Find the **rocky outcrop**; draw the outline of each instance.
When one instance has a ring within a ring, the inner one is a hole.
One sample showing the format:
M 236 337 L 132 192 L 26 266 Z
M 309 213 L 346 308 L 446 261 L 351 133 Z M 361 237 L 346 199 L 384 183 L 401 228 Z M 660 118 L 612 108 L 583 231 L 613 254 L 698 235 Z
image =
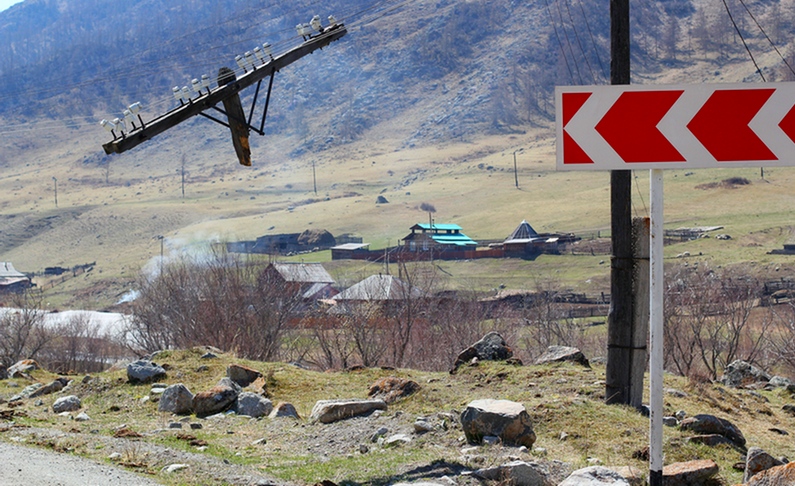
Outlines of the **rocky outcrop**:
M 129 383 L 134 384 L 142 384 L 154 382 L 166 377 L 166 370 L 162 367 L 153 362 L 145 360 L 138 360 L 127 365 L 127 375 Z
M 381 399 L 388 404 L 391 404 L 402 398 L 410 396 L 420 390 L 420 385 L 414 381 L 402 378 L 392 377 L 387 377 L 379 379 L 371 385 L 367 394 L 371 398 Z
M 52 382 L 37 389 L 28 395 L 30 398 L 34 398 L 45 395 L 51 394 L 57 392 L 61 390 L 68 384 L 69 380 L 63 377 L 59 377 Z
M 680 427 L 683 430 L 689 430 L 703 435 L 716 434 L 727 438 L 734 444 L 741 448 L 745 446 L 746 440 L 741 431 L 733 424 L 727 420 L 706 414 L 700 414 L 693 417 L 686 418 L 681 422 Z
M 499 437 L 505 445 L 525 446 L 529 448 L 535 443 L 536 437 L 529 417 L 524 406 L 519 403 L 506 400 L 483 399 L 470 402 L 461 416 L 461 424 L 467 439 L 471 444 L 480 444 L 485 436 Z
M 770 381 L 771 377 L 769 374 L 745 361 L 739 360 L 735 360 L 726 367 L 724 371 L 724 375 L 721 377 L 720 382 L 729 387 L 739 387 L 761 382 L 766 383 Z
M 187 415 L 192 413 L 194 395 L 184 384 L 179 383 L 168 387 L 163 392 L 158 403 L 158 410 L 162 412 L 168 412 L 180 415 Z
M 311 412 L 310 417 L 310 422 L 330 423 L 357 416 L 367 415 L 377 410 L 387 410 L 387 405 L 383 400 L 377 399 L 366 400 L 356 399 L 351 399 L 347 400 L 323 400 L 317 401 Z
M 564 362 L 568 361 L 577 363 L 590 369 L 590 365 L 588 360 L 582 352 L 578 348 L 563 346 L 549 346 L 545 352 L 534 361 L 537 365 L 556 362 Z
M 513 356 L 512 350 L 508 347 L 506 342 L 500 334 L 496 332 L 490 332 L 478 341 L 459 353 L 451 371 L 451 373 L 455 372 L 461 365 L 468 363 L 475 359 L 479 361 L 487 360 L 494 361 L 507 360 Z
M 26 359 L 17 362 L 11 366 L 7 370 L 7 376 L 11 378 L 15 378 L 24 377 L 29 373 L 35 370 L 40 369 L 40 367 L 36 361 L 31 359 Z

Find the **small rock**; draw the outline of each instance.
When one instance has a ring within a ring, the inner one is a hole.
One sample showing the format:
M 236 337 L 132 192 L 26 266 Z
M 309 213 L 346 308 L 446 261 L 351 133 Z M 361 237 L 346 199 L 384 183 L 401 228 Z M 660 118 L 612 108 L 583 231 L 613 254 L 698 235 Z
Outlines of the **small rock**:
M 183 428 L 183 424 L 180 422 L 170 422 L 168 426 L 169 429 L 181 429 Z
M 287 418 L 300 419 L 298 412 L 292 404 L 287 402 L 279 402 L 274 408 L 269 415 L 269 418 Z
M 746 486 L 774 486 L 795 484 L 795 462 L 773 467 L 755 474 L 748 482 Z
M 408 443 L 412 441 L 411 437 L 405 434 L 395 434 L 385 439 L 384 444 L 387 447 Z
M 484 436 L 482 439 L 482 444 L 485 445 L 489 446 L 498 445 L 500 441 L 500 438 L 496 436 Z
M 167 473 L 173 473 L 182 470 L 187 469 L 189 466 L 186 464 L 172 464 L 163 468 L 163 470 Z
M 252 445 L 263 445 L 267 444 L 267 439 L 265 438 L 261 438 L 259 439 L 258 439 L 253 442 L 252 441 Z
M 388 433 L 388 429 L 385 427 L 380 427 L 371 437 L 371 442 L 375 443 L 380 438 L 384 436 Z
M 505 484 L 519 486 L 551 486 L 548 469 L 544 465 L 534 462 L 513 461 L 500 466 L 481 469 L 477 470 L 472 473 L 474 477 L 490 481 L 496 481 L 500 484 Z
M 158 404 L 158 411 L 163 412 L 168 412 L 180 415 L 190 414 L 193 409 L 193 402 L 194 396 L 184 384 L 180 383 L 168 387 L 163 391 Z
M 206 353 L 199 358 L 202 359 L 216 359 L 217 357 L 218 356 L 210 352 L 208 352 Z
M 25 377 L 25 375 L 40 368 L 40 367 L 36 361 L 31 359 L 25 359 L 18 362 L 11 366 L 7 370 L 7 374 L 9 378 L 14 378 Z
M 235 403 L 240 391 L 240 387 L 229 379 L 224 377 L 215 387 L 207 391 L 198 393 L 193 397 L 192 406 L 193 412 L 200 417 L 205 417 L 225 411 Z
M 685 411 L 684 410 L 680 410 L 675 413 L 675 417 L 680 421 L 681 421 L 685 419 L 687 415 Z
M 75 418 L 76 421 L 81 422 L 89 421 L 91 420 L 89 416 L 84 412 L 80 412 Z
M 506 360 L 512 357 L 513 353 L 502 336 L 496 332 L 490 332 L 478 341 L 459 353 L 450 372 L 453 373 L 461 366 L 472 361 L 474 359 L 481 361 L 487 360 L 492 361 L 499 361 Z
M 190 423 L 189 425 L 192 430 L 196 430 L 204 428 L 202 427 L 204 426 L 200 423 L 199 423 L 193 422 L 195 423 Z
M 718 434 L 727 438 L 740 447 L 744 447 L 746 441 L 741 431 L 729 421 L 707 414 L 701 414 L 688 418 L 681 422 L 680 427 L 683 430 L 691 430 L 697 433 L 704 434 Z
M 523 405 L 513 401 L 485 399 L 470 402 L 461 416 L 461 425 L 467 439 L 471 444 L 479 444 L 484 436 L 497 436 L 507 445 L 524 446 L 531 448 L 536 439 L 529 416 Z
M 433 430 L 433 426 L 425 420 L 416 420 L 413 425 L 415 433 L 422 434 L 429 432 Z
M 122 454 L 118 452 L 113 452 L 115 453 L 111 453 L 108 457 L 108 459 L 115 462 L 121 460 L 122 456 Z
M 662 418 L 663 425 L 670 427 L 674 427 L 676 426 L 680 423 L 679 422 L 676 417 L 672 416 L 666 416 Z
M 420 385 L 414 381 L 406 379 L 394 377 L 385 377 L 379 379 L 370 386 L 368 393 L 368 397 L 373 398 L 381 398 L 385 403 L 389 404 L 393 403 L 402 398 L 410 396 L 420 390 Z

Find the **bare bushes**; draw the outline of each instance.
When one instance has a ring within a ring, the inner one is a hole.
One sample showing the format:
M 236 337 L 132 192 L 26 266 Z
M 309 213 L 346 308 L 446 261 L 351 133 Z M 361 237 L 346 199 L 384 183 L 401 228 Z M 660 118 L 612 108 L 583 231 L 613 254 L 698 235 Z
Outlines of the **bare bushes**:
M 726 365 L 737 359 L 753 362 L 761 358 L 770 321 L 765 319 L 752 321 L 752 311 L 757 302 L 761 286 L 755 280 L 728 270 L 713 270 L 705 266 L 697 267 L 675 267 L 666 278 L 664 342 L 665 356 L 665 367 L 684 376 L 716 380 Z
M 15 310 L 1 314 L 0 320 L 0 365 L 6 368 L 15 363 L 21 359 L 36 358 L 38 353 L 43 349 L 52 338 L 52 334 L 44 325 L 44 313 L 41 308 L 41 296 L 36 290 L 29 290 L 12 297 L 11 305 Z
M 164 267 L 161 275 L 153 279 L 142 278 L 140 282 L 140 295 L 133 305 L 133 315 L 126 330 L 126 341 L 142 351 L 150 352 L 161 349 L 189 347 L 199 345 L 212 345 L 250 359 L 267 360 L 275 358 L 280 347 L 280 338 L 301 302 L 300 295 L 285 288 L 269 274 L 262 272 L 261 266 L 249 261 L 237 259 L 225 253 L 214 253 L 203 261 L 182 260 Z

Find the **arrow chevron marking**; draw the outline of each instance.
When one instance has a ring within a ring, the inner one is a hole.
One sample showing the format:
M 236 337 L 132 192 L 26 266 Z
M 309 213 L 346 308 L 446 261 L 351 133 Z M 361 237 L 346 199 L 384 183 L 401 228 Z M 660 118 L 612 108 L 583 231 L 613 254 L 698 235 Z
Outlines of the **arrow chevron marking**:
M 790 139 L 795 143 L 795 107 L 793 107 L 782 120 L 779 124 L 779 126 Z
M 582 92 L 578 93 L 565 93 L 562 95 L 563 137 L 563 164 L 593 164 L 593 160 L 588 155 L 571 136 L 564 128 L 568 123 L 584 104 L 593 93 L 588 92 Z
M 778 160 L 775 155 L 753 131 L 748 125 L 776 89 L 716 90 L 689 123 L 687 127 L 718 162 L 745 161 Z
M 625 162 L 682 162 L 686 160 L 659 130 L 657 125 L 681 95 L 684 90 L 672 90 L 668 91 L 630 91 L 622 93 L 613 105 L 594 128 Z

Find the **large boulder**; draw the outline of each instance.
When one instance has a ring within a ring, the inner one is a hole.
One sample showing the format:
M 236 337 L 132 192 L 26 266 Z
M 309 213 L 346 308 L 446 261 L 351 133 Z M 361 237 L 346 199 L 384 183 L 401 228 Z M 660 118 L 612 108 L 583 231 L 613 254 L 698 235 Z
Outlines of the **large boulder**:
M 249 392 L 242 392 L 237 398 L 237 402 L 235 406 L 235 410 L 238 415 L 243 415 L 255 418 L 269 415 L 273 410 L 273 403 L 268 399 L 255 393 Z
M 226 372 L 228 378 L 242 387 L 246 387 L 262 376 L 260 372 L 251 368 L 237 364 L 228 365 Z
M 724 371 L 724 375 L 721 377 L 720 382 L 729 387 L 739 387 L 761 382 L 766 383 L 770 381 L 771 377 L 769 374 L 745 361 L 739 360 L 735 360 L 726 367 Z
M 184 384 L 179 383 L 167 387 L 163 392 L 158 403 L 158 410 L 162 412 L 168 412 L 180 415 L 187 415 L 192 413 L 194 395 Z
M 409 396 L 420 390 L 420 385 L 414 381 L 402 378 L 392 377 L 385 377 L 379 379 L 370 386 L 368 393 L 368 397 L 381 399 L 388 404 L 393 403 L 401 398 Z
M 145 360 L 138 360 L 127 365 L 127 374 L 129 383 L 134 384 L 141 384 L 154 382 L 166 377 L 166 370 L 162 367 L 153 362 Z
M 80 400 L 77 396 L 72 395 L 59 398 L 53 403 L 53 410 L 55 413 L 59 413 L 75 411 L 80 409 L 82 405 Z
M 563 362 L 567 361 L 574 362 L 586 367 L 591 368 L 588 360 L 580 350 L 574 347 L 562 346 L 549 346 L 545 352 L 535 360 L 535 364 L 543 364 L 555 362 Z
M 502 465 L 477 470 L 472 474 L 478 478 L 489 481 L 498 481 L 501 485 L 520 486 L 553 486 L 555 483 L 549 479 L 549 472 L 546 467 L 541 464 L 536 462 L 513 461 Z
M 377 410 L 387 410 L 387 405 L 383 400 L 377 399 L 366 400 L 358 399 L 350 399 L 346 400 L 322 400 L 317 402 L 313 408 L 310 415 L 310 422 L 330 423 L 357 416 L 367 415 Z
M 618 486 L 630 486 L 630 484 L 622 475 L 617 472 L 602 466 L 591 466 L 574 471 L 569 477 L 559 484 L 559 486 L 607 486 L 611 485 Z
M 700 486 L 708 484 L 719 470 L 718 464 L 711 460 L 696 460 L 671 464 L 663 467 L 663 483 L 667 486 Z
M 195 414 L 200 417 L 204 417 L 222 412 L 234 405 L 241 390 L 239 386 L 228 378 L 224 378 L 214 387 L 207 391 L 197 393 L 193 398 L 192 404 L 192 408 Z
M 506 400 L 483 399 L 470 402 L 461 416 L 461 423 L 467 440 L 473 444 L 480 444 L 485 436 L 497 436 L 507 445 L 525 446 L 531 449 L 536 439 L 529 416 L 524 406 L 519 403 Z
M 496 332 L 490 332 L 478 341 L 459 353 L 451 371 L 453 372 L 462 365 L 471 361 L 476 357 L 479 361 L 488 360 L 497 361 L 506 360 L 512 357 L 513 353 L 502 336 Z
M 760 448 L 756 447 L 752 447 L 748 450 L 747 454 L 745 470 L 743 479 L 743 483 L 748 483 L 756 474 L 774 467 L 783 465 L 784 463 Z
M 773 486 L 790 485 L 795 484 L 795 462 L 791 462 L 780 466 L 776 466 L 756 474 L 746 483 L 746 486 Z
M 727 438 L 734 444 L 740 447 L 744 447 L 746 443 L 746 439 L 740 430 L 733 424 L 727 420 L 723 419 L 707 414 L 700 414 L 693 417 L 686 418 L 681 422 L 680 427 L 683 430 L 690 430 L 699 434 L 717 434 Z

